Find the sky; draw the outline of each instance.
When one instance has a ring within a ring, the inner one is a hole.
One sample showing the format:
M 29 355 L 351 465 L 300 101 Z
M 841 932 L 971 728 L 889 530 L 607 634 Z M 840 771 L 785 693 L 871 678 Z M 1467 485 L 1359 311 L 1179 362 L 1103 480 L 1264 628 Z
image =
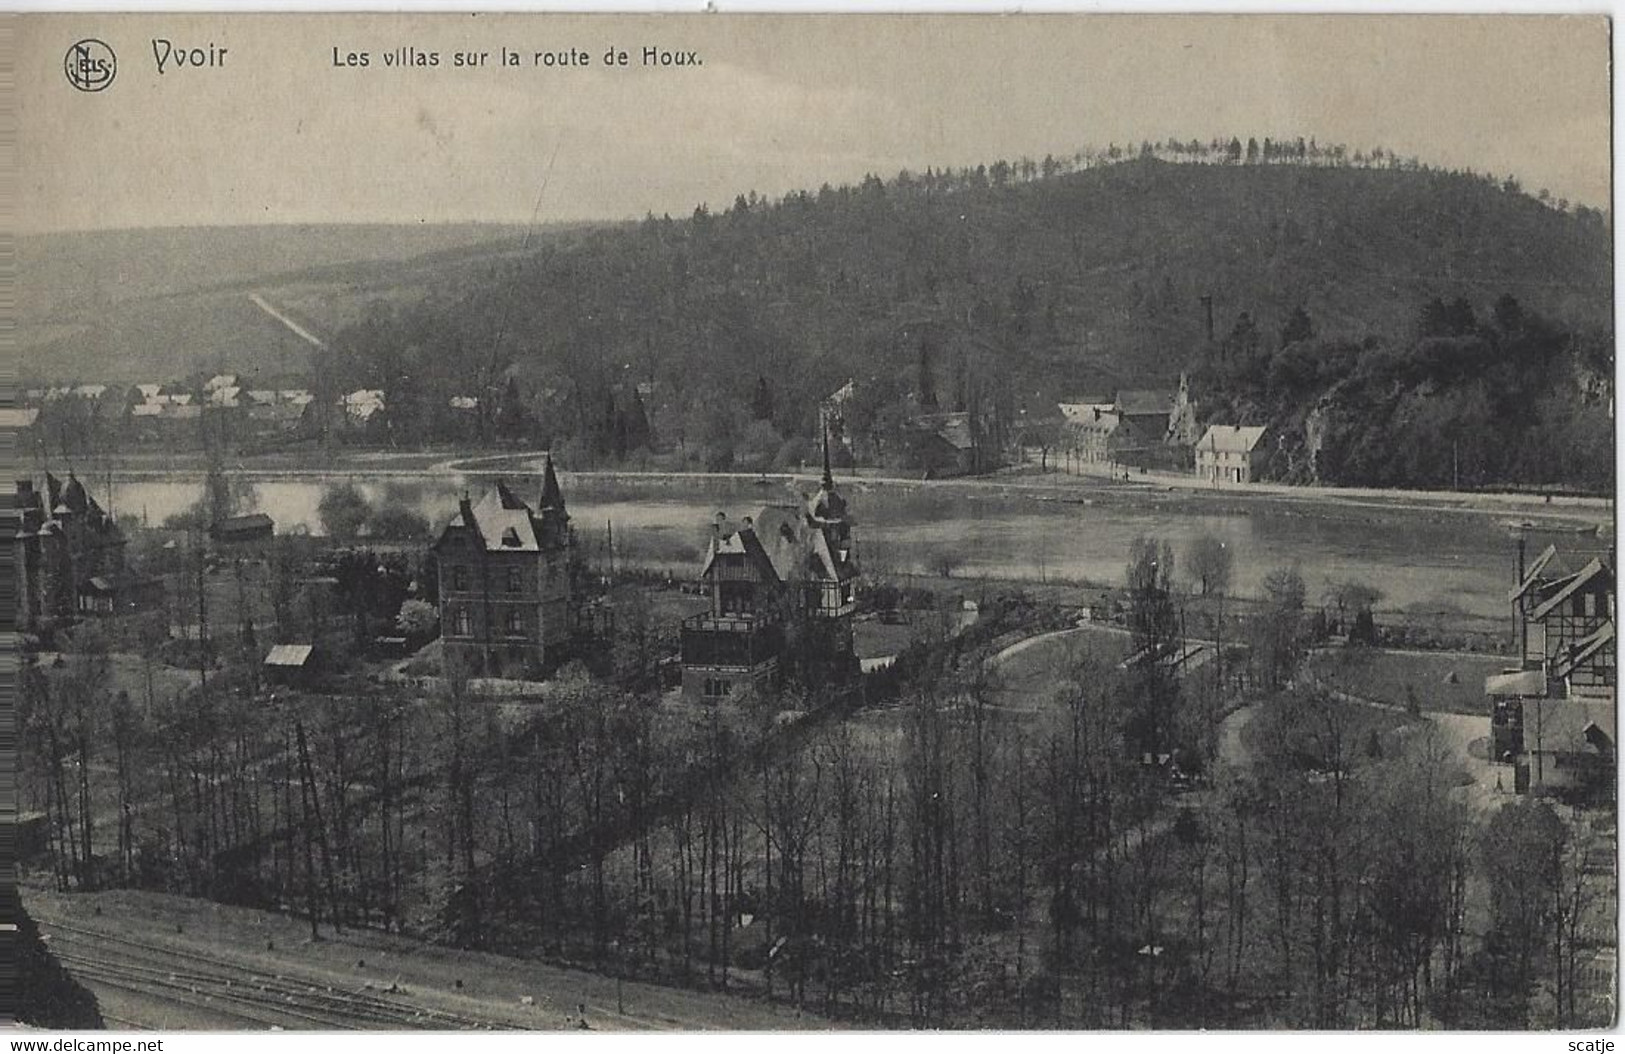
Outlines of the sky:
M 1609 39 L 1604 17 L 1448 16 L 1216 16 L 240 15 L 82 13 L 21 16 L 17 23 L 18 225 L 21 232 L 182 225 L 354 222 L 554 222 L 687 214 L 699 201 L 721 206 L 750 189 L 769 195 L 901 170 L 1070 153 L 1086 146 L 1222 136 L 1310 137 L 1359 149 L 1377 145 L 1437 165 L 1516 175 L 1527 188 L 1605 208 L 1611 187 Z M 70 45 L 88 36 L 106 42 L 117 56 L 117 76 L 103 92 L 76 91 L 62 70 Z M 157 69 L 163 40 L 178 48 L 226 48 L 217 67 Z M 441 53 L 438 68 L 385 68 L 382 54 L 402 46 Z M 642 48 L 695 53 L 702 65 L 641 68 Z M 588 68 L 533 66 L 534 54 L 575 49 L 592 57 Z M 454 68 L 455 51 L 489 53 L 484 68 Z M 335 64 L 334 50 L 369 54 L 366 68 Z M 627 68 L 603 67 L 608 47 L 629 52 Z M 524 66 L 501 67 L 501 48 L 522 54 Z

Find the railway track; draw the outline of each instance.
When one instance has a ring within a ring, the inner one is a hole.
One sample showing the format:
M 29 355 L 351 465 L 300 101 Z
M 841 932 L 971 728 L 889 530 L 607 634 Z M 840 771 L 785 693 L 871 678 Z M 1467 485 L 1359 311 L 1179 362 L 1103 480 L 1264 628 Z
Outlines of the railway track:
M 255 1026 L 321 1030 L 366 1029 L 506 1030 L 522 1026 L 467 1015 L 412 1001 L 407 994 L 369 985 L 349 990 L 324 980 L 249 967 L 218 956 L 118 936 L 43 916 L 38 919 L 49 936 L 49 946 L 66 968 L 90 981 L 167 1003 L 238 1019 Z

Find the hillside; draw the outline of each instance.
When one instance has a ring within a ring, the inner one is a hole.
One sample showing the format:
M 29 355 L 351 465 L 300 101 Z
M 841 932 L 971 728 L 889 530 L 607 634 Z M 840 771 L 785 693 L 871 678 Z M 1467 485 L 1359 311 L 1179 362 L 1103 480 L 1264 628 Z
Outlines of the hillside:
M 977 413 L 987 443 L 1009 439 L 1069 397 L 1169 384 L 1190 370 L 1205 418 L 1269 423 L 1294 449 L 1271 470 L 1275 478 L 1388 486 L 1565 482 L 1561 450 L 1579 436 L 1588 450 L 1586 480 L 1610 478 L 1611 388 L 1612 234 L 1602 212 L 1551 204 L 1486 176 L 1438 171 L 1378 153 L 1306 163 L 1278 145 L 1268 163 L 1242 163 L 1233 140 L 1230 163 L 1179 163 L 1149 156 L 1112 163 L 1027 162 L 912 174 L 769 200 L 742 194 L 728 210 L 602 226 L 418 230 L 361 228 L 118 233 L 83 260 L 81 236 L 60 236 L 52 264 L 29 281 L 61 284 L 56 312 L 26 311 L 22 342 L 32 374 L 71 380 L 169 380 L 201 369 L 300 377 L 320 391 L 383 388 L 390 403 L 385 442 L 505 438 L 561 444 L 574 464 L 619 460 L 643 447 L 716 468 L 788 465 L 806 456 L 820 400 L 852 378 L 860 383 L 845 413 L 863 458 L 904 468 L 900 426 L 914 402 Z M 1395 419 L 1412 442 L 1451 456 L 1401 469 L 1377 442 Z M 247 299 L 253 292 L 326 341 L 319 353 Z M 1470 316 L 1462 326 L 1420 323 L 1424 304 Z M 1482 327 L 1506 297 L 1528 325 Z M 1450 389 L 1450 438 L 1434 433 L 1441 386 Z M 1513 459 L 1488 448 L 1526 433 L 1539 439 Z M 451 397 L 483 395 L 479 414 L 449 412 Z M 1216 368 L 1214 352 L 1234 343 L 1247 353 Z M 1421 338 L 1469 340 L 1455 351 L 1416 344 Z M 1203 298 L 1211 298 L 1215 340 L 1207 341 Z M 1315 342 L 1276 360 L 1304 332 Z M 1515 355 L 1517 369 L 1487 368 Z
M 1012 404 L 1169 381 L 1193 362 L 1204 337 L 1200 296 L 1211 295 L 1221 336 L 1244 310 L 1264 333 L 1276 333 L 1294 308 L 1304 307 L 1324 337 L 1405 339 L 1423 301 L 1463 297 L 1484 307 L 1510 291 L 1529 309 L 1576 328 L 1608 327 L 1611 314 L 1610 236 L 1599 213 L 1565 213 L 1480 178 L 1421 170 L 1244 165 L 1189 165 L 1137 161 L 1002 185 L 972 174 L 918 176 L 796 195 L 772 204 L 742 198 L 726 213 L 660 220 L 551 243 L 499 276 L 470 272 L 393 318 L 375 318 L 345 335 L 344 379 L 386 386 L 413 344 L 442 361 L 454 349 L 459 369 L 439 375 L 467 388 L 469 362 L 495 370 L 512 364 L 531 385 L 594 394 L 631 375 L 663 384 L 668 399 L 692 409 L 695 388 L 743 405 L 763 375 L 778 389 L 774 419 L 785 429 L 809 424 L 818 398 L 852 377 L 878 377 L 912 389 L 929 382 L 943 402 L 962 402 L 971 389 Z M 413 374 L 421 381 L 437 374 L 429 360 Z
M 29 235 L 18 238 L 18 341 L 26 374 L 42 380 L 133 383 L 224 365 L 238 372 L 305 372 L 310 349 L 246 300 L 247 291 L 317 289 L 346 306 L 376 290 L 420 293 L 408 280 L 414 266 L 448 274 L 469 258 L 518 246 L 521 232 L 510 226 L 464 225 L 350 225 L 147 229 Z M 335 329 L 360 316 L 359 308 L 353 315 L 340 312 L 316 320 Z

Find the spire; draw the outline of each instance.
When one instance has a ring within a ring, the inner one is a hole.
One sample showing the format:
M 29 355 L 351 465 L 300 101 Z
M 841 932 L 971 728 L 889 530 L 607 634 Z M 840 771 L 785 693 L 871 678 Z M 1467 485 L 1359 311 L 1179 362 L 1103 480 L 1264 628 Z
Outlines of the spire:
M 539 501 L 539 509 L 564 508 L 564 502 L 550 453 L 545 458 L 544 476 Z
M 827 492 L 834 489 L 831 469 L 828 427 L 823 428 L 822 444 L 823 462 L 823 469 L 822 486 Z

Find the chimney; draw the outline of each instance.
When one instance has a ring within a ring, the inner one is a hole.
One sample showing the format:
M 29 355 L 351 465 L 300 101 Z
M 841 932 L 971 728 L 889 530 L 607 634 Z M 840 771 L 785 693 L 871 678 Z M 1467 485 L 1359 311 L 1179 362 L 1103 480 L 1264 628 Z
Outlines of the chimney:
M 1205 338 L 1210 345 L 1214 340 L 1213 300 L 1211 295 L 1203 295 L 1200 299 L 1203 306 L 1204 314 Z
M 1520 529 L 1516 541 L 1516 576 L 1515 585 L 1521 586 L 1524 580 L 1526 572 L 1526 552 L 1527 540 L 1525 535 Z
M 727 521 L 727 515 L 723 512 L 719 511 L 715 515 L 713 522 L 713 537 L 720 537 L 723 529 Z
M 743 527 L 747 530 L 753 530 L 754 527 L 753 518 L 749 516 L 743 517 Z

